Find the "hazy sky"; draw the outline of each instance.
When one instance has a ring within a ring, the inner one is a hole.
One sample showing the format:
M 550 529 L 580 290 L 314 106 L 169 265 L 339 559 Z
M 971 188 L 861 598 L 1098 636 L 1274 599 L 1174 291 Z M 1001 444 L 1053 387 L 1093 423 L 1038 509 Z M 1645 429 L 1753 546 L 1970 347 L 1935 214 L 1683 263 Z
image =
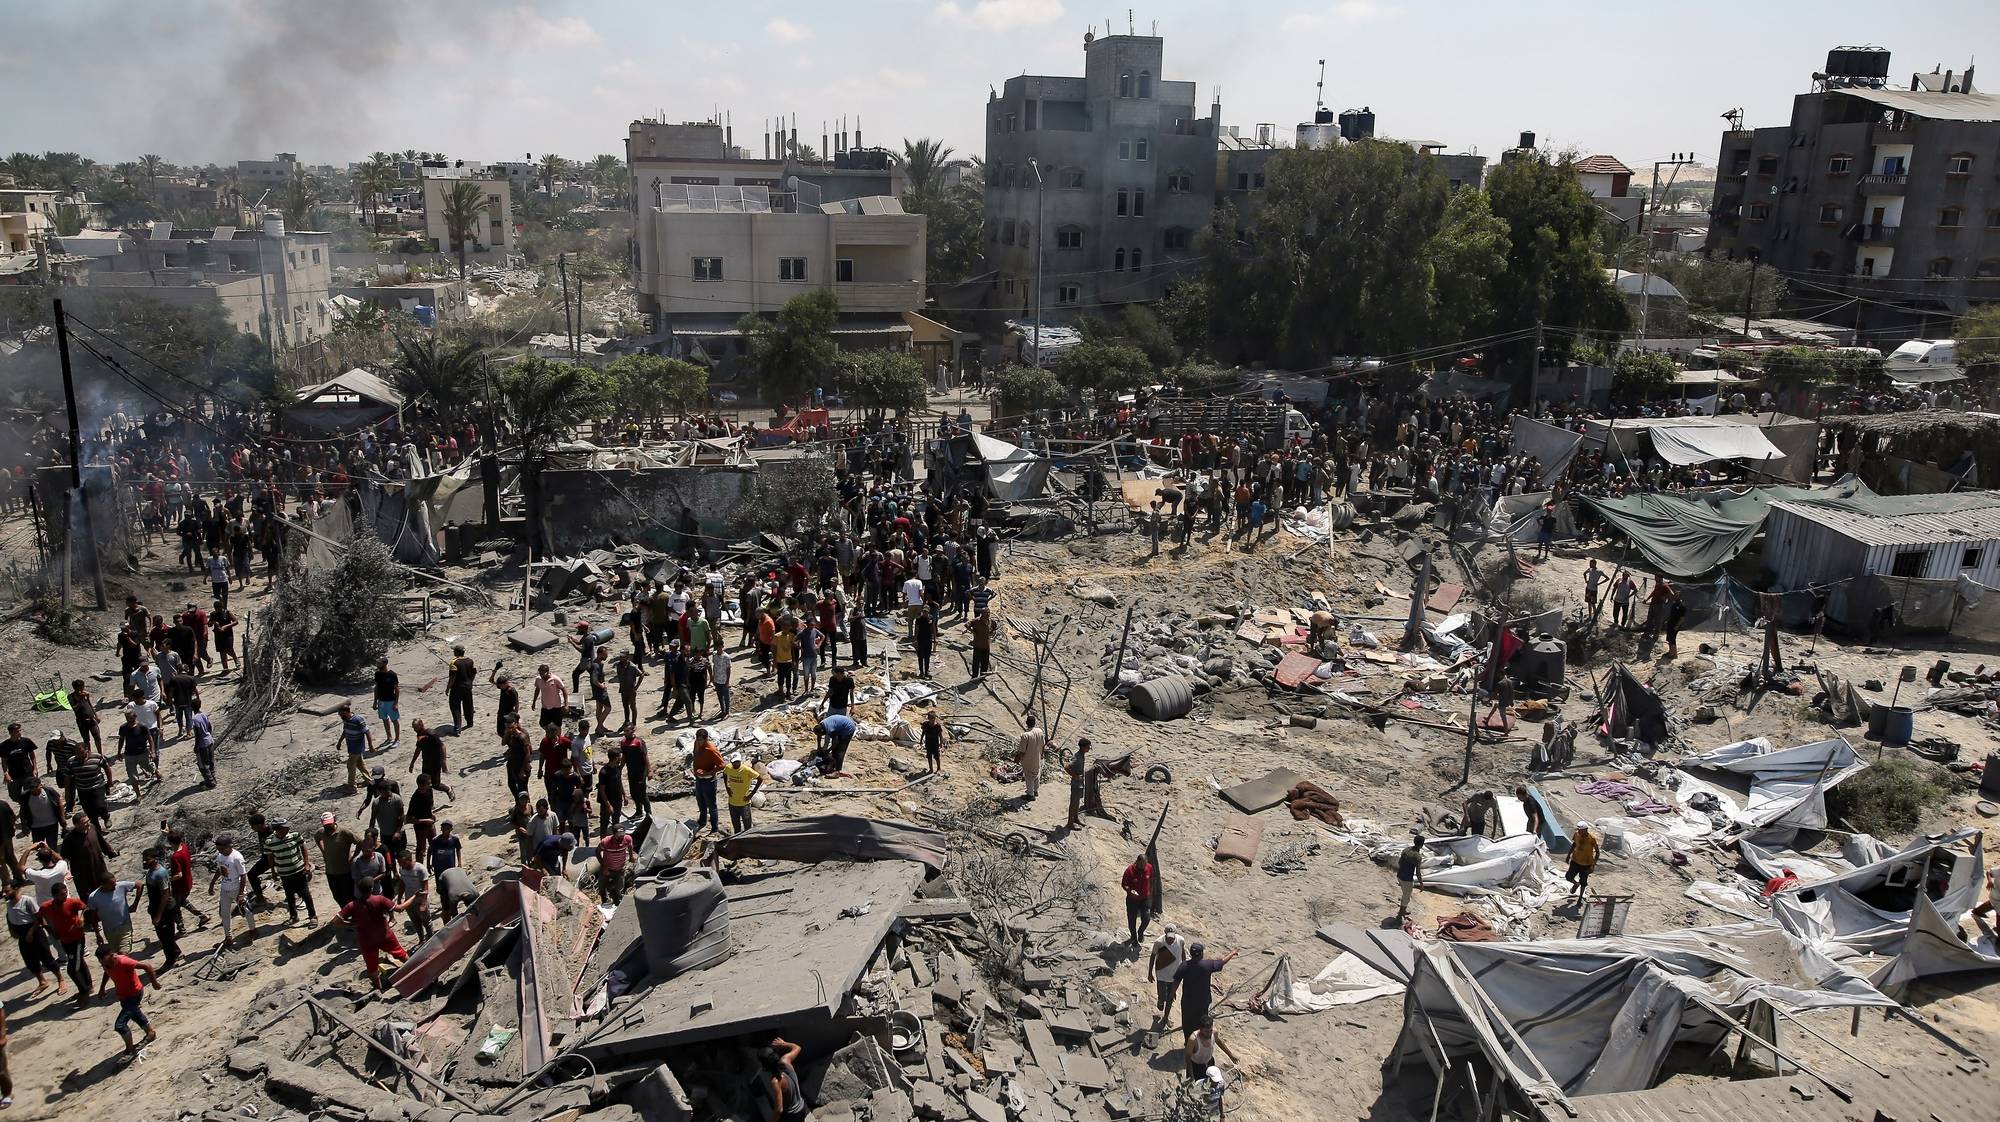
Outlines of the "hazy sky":
M 628 121 L 645 115 L 685 121 L 731 110 L 738 144 L 757 150 L 764 117 L 796 112 L 801 140 L 818 146 L 822 120 L 859 118 L 865 143 L 893 146 L 904 136 L 939 136 L 965 154 L 983 147 L 982 107 L 990 87 L 1017 73 L 1081 74 L 1084 30 L 1126 29 L 1126 8 L 1051 0 L 841 0 L 819 5 L 738 0 L 58 0 L 8 5 L 0 58 L 12 108 L 0 137 L 4 150 L 70 149 L 107 162 L 154 151 L 176 162 L 224 162 L 294 150 L 310 163 L 344 163 L 378 149 L 442 150 L 455 158 L 502 160 L 553 150 L 575 159 L 621 150 Z M 1281 136 L 1312 112 L 1318 58 L 1326 58 L 1329 107 L 1373 107 L 1380 133 L 1496 155 L 1526 128 L 1554 147 L 1610 152 L 1635 167 L 1685 148 L 1712 162 L 1724 110 L 1741 105 L 1751 126 L 1780 124 L 1832 45 L 1871 44 L 1890 48 L 1892 83 L 1939 65 L 1959 71 L 1984 50 L 1994 71 L 1977 85 L 2000 91 L 2000 0 L 1930 0 L 1894 5 L 1836 0 L 1685 0 L 1664 4 L 1473 0 L 1176 0 L 1131 8 L 1137 31 L 1166 37 L 1165 78 L 1196 81 L 1204 108 L 1219 86 L 1226 124 L 1278 123 Z

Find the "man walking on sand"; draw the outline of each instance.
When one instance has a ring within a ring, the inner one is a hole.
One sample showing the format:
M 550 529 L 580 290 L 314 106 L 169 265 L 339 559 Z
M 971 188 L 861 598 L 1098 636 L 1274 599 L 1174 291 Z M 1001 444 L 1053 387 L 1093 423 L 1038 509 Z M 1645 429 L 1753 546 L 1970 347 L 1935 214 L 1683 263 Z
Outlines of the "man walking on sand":
M 150 983 L 156 991 L 160 988 L 157 972 L 149 964 L 120 952 L 105 944 L 98 947 L 97 954 L 103 973 L 96 993 L 101 997 L 107 987 L 114 987 L 121 1009 L 114 1022 L 114 1028 L 123 1041 L 127 1057 L 138 1052 L 140 1045 L 134 1042 L 129 1027 L 135 1024 L 146 1032 L 143 1043 L 149 1044 L 157 1040 L 157 1034 L 141 1007 L 145 983 Z
M 1035 716 L 1031 713 L 1026 717 L 1024 730 L 1017 740 L 1016 759 L 1022 769 L 1026 785 L 1026 800 L 1032 802 L 1038 796 L 1043 752 L 1047 743 L 1046 735 L 1037 725 Z

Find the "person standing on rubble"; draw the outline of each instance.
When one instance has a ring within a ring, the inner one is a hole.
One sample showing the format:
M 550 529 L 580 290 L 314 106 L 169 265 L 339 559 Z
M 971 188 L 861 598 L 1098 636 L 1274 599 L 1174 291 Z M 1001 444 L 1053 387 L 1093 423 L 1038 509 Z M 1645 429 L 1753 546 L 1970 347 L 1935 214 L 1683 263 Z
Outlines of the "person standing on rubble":
M 779 1037 L 773 1037 L 770 1045 L 759 1053 L 761 1089 L 770 1101 L 765 1122 L 806 1119 L 807 1111 L 799 1079 L 794 1066 L 801 1053 L 800 1047 Z
M 1425 837 L 1420 833 L 1413 833 L 1411 845 L 1405 848 L 1398 856 L 1395 873 L 1400 895 L 1396 919 L 1400 922 L 1409 915 L 1410 906 L 1415 889 L 1423 884 L 1422 868 L 1425 851 Z
M 1599 841 L 1587 822 L 1577 821 L 1571 840 L 1571 850 L 1565 880 L 1571 884 L 1570 897 L 1580 899 L 1586 891 L 1589 880 L 1599 856 Z
M 1630 628 L 1632 622 L 1632 607 L 1638 586 L 1629 572 L 1621 570 L 1613 581 L 1610 594 L 1612 605 L 1612 620 L 1614 627 Z
M 1193 943 L 1189 948 L 1189 957 L 1180 970 L 1181 988 L 1181 1008 L 1184 1037 L 1192 1035 L 1193 1030 L 1208 1021 L 1211 1013 L 1213 993 L 1212 978 L 1240 953 L 1233 949 L 1220 959 L 1205 958 L 1205 946 L 1201 943 Z
M 1152 916 L 1151 901 L 1153 866 L 1142 851 L 1125 870 L 1121 878 L 1129 936 L 1133 949 L 1139 948 Z
M 1663 625 L 1668 648 L 1666 657 L 1671 660 L 1678 657 L 1677 638 L 1686 618 L 1687 607 L 1676 586 L 1666 583 L 1667 591 L 1663 611 Z M 1771 646 L 1775 651 L 1775 623 L 1766 624 Z
M 705 825 L 719 833 L 720 827 L 717 786 L 725 768 L 723 757 L 715 746 L 709 728 L 697 729 L 691 760 L 697 815 L 696 831 Z
M 1764 635 L 1764 642 L 1759 663 L 1759 675 L 1767 680 L 1784 671 L 1779 643 L 1778 626 L 1783 610 L 1783 597 L 1781 593 L 1767 590 L 1759 594 L 1760 613 Z
M 939 718 L 937 711 L 933 708 L 926 715 L 920 726 L 921 738 L 926 758 L 926 771 L 931 774 L 942 773 L 941 754 L 946 730 Z
M 386 987 L 381 957 L 385 953 L 399 963 L 407 961 L 407 953 L 400 943 L 394 931 L 391 920 L 396 912 L 406 910 L 413 901 L 407 900 L 400 904 L 381 894 L 371 879 L 367 895 L 359 895 L 343 907 L 333 923 L 353 928 L 371 988 L 379 992 Z
M 718 705 L 718 719 L 728 718 L 730 712 L 730 687 L 733 674 L 733 663 L 727 650 L 718 643 L 709 656 L 709 683 L 715 693 Z
M 1173 1001 L 1179 982 L 1181 969 L 1188 957 L 1188 943 L 1176 924 L 1170 921 L 1164 924 L 1161 936 L 1154 941 L 1148 957 L 1147 977 L 1156 984 L 1156 1031 L 1163 1029 L 1171 1018 Z
M 1022 770 L 1026 786 L 1026 801 L 1033 802 L 1038 795 L 1043 752 L 1047 744 L 1046 734 L 1038 728 L 1035 715 L 1031 713 L 1026 716 L 1024 730 L 1017 740 L 1015 758 Z
M 753 824 L 753 800 L 761 789 L 764 779 L 764 772 L 761 766 L 751 766 L 741 751 L 732 754 L 722 776 L 727 789 L 732 833 L 739 833 L 750 829 Z

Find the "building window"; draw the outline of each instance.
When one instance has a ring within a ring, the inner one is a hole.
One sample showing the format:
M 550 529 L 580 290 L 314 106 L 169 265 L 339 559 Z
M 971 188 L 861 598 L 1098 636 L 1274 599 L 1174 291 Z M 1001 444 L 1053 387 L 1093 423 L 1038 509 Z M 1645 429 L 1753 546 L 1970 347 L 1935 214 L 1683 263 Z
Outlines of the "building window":
M 692 259 L 691 276 L 695 281 L 719 281 L 724 280 L 723 259 L 719 257 L 694 257 Z
M 1132 215 L 1136 217 L 1144 216 L 1146 212 L 1145 203 L 1145 189 L 1134 189 L 1133 196 Z
M 1009 113 L 1006 119 L 1006 131 L 1010 133 L 1017 131 L 1018 119 L 1018 115 L 1013 113 Z
M 1907 578 L 1920 578 L 1924 572 L 1929 554 L 1928 550 L 1899 551 L 1893 559 L 1891 576 Z
M 1187 193 L 1192 191 L 1192 178 L 1191 173 L 1184 171 L 1177 171 L 1168 174 L 1166 179 L 1167 189 L 1170 193 Z
M 1907 156 L 1883 156 L 1880 174 L 1887 176 L 1901 176 L 1907 173 Z
M 1842 209 L 1838 204 L 1830 203 L 1822 203 L 1819 210 L 1819 221 L 1823 224 L 1831 224 L 1838 223 L 1842 216 Z
M 1056 303 L 1061 304 L 1075 304 L 1079 302 L 1080 296 L 1080 287 L 1075 284 L 1060 284 L 1057 289 L 1057 296 Z
M 1238 172 L 1236 178 L 1236 189 L 1240 191 L 1249 189 L 1250 183 L 1250 177 L 1248 172 Z
M 1039 101 L 1031 101 L 1026 102 L 1024 109 L 1024 131 L 1037 131 Z
M 806 271 L 807 259 L 803 257 L 780 257 L 779 262 L 779 277 L 780 281 L 797 282 L 802 282 L 806 280 Z
M 2000 277 L 2000 258 L 1987 258 L 1979 261 L 1976 270 L 1976 275 L 1981 278 L 1991 278 Z
M 853 259 L 837 259 L 835 263 L 835 282 L 850 283 L 854 278 Z
M 1940 210 L 1937 226 L 1944 228 L 1957 228 L 1962 225 L 1963 211 L 1960 207 L 1948 207 Z
M 1749 221 L 1765 221 L 1769 214 L 1769 205 L 1761 202 L 1751 204 L 1747 207 L 1746 216 Z
M 1837 154 L 1830 157 L 1827 164 L 1827 174 L 1835 176 L 1848 174 L 1851 170 L 1852 164 L 1852 156 L 1847 154 Z
M 1001 170 L 1001 187 L 1010 189 L 1016 185 L 1016 166 L 1012 164 L 1004 164 Z
M 997 222 L 991 221 L 985 223 L 987 238 L 990 244 L 997 244 L 998 240 L 999 226 Z
M 1131 159 L 1131 140 L 1122 138 L 1118 142 L 1117 149 L 1118 159 L 1122 161 Z
M 1825 251 L 1816 251 L 1811 255 L 1810 268 L 1812 272 L 1826 273 L 1831 271 L 1833 266 L 1833 258 L 1831 254 Z
M 1149 71 L 1143 70 L 1139 72 L 1137 96 L 1142 99 L 1152 98 L 1152 76 Z
M 1079 167 L 1066 167 L 1059 170 L 1058 174 L 1059 188 L 1073 190 L 1082 190 L 1085 185 L 1085 174 L 1083 169 Z
M 1141 270 L 1143 262 L 1143 250 L 1139 247 L 1133 247 L 1130 256 L 1131 269 L 1136 272 Z
M 1122 246 L 1114 250 L 1114 271 L 1125 271 L 1126 251 Z
M 319 248 L 313 248 L 311 252 L 311 259 L 314 264 L 321 264 L 321 252 Z
M 1013 294 L 1015 290 L 1015 279 L 1011 276 L 1004 278 L 1004 291 L 1008 294 Z
M 1191 247 L 1192 231 L 1184 227 L 1171 227 L 1163 231 L 1163 245 L 1165 249 L 1170 251 L 1187 249 Z
M 1779 161 L 1776 155 L 1764 155 L 1757 158 L 1756 172 L 1761 177 L 1775 176 L 1778 170 Z
M 1149 141 L 1143 137 L 1135 141 L 1135 158 L 1141 161 L 1145 161 L 1149 159 Z
M 1129 210 L 1129 195 L 1127 190 L 1119 189 L 1116 194 L 1115 215 L 1121 217 L 1128 216 Z
M 1983 548 L 1971 547 L 1964 551 L 1961 561 L 1961 568 L 1966 569 L 1973 569 L 1978 567 L 1983 559 Z
M 1073 250 L 1082 248 L 1083 236 L 1083 229 L 1079 226 L 1069 225 L 1060 227 L 1057 231 L 1057 249 L 1062 250 Z
M 1021 224 L 1019 234 L 1019 244 L 1025 247 L 1029 246 L 1033 244 L 1032 238 L 1033 228 L 1031 223 L 1024 221 Z
M 1948 257 L 1940 257 L 1932 260 L 1929 264 L 1927 270 L 1927 276 L 1931 278 L 1948 278 L 1952 276 L 1953 270 L 1953 260 Z
M 1119 77 L 1118 84 L 1118 98 L 1130 98 L 1133 94 L 1133 75 L 1129 72 L 1122 72 Z
M 1871 276 L 1875 275 L 1876 258 L 1870 256 L 1862 259 L 1859 270 L 1859 275 L 1864 276 Z
M 1011 246 L 1015 244 L 1016 229 L 1014 220 L 1010 219 L 1003 222 L 1000 242 L 1004 245 Z
M 1972 172 L 1974 157 L 1971 153 L 1953 154 L 1947 161 L 1946 175 L 1960 177 L 1969 176 Z

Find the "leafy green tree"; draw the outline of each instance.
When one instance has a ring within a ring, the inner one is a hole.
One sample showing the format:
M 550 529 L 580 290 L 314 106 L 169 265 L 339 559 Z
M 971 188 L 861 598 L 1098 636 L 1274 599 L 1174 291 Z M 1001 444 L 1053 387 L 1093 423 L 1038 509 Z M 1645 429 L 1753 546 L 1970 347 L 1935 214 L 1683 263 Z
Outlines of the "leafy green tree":
M 607 365 L 604 372 L 609 382 L 609 391 L 617 415 L 644 418 L 668 412 L 687 413 L 701 404 L 708 392 L 708 371 L 703 367 L 685 360 L 650 354 L 631 354 L 619 358 Z
M 497 380 L 500 400 L 511 436 L 521 449 L 523 494 L 531 517 L 531 529 L 539 549 L 547 551 L 547 536 L 541 520 L 541 475 L 549 451 L 583 423 L 605 416 L 611 403 L 608 381 L 601 373 L 582 366 L 529 357 L 505 367 Z
M 907 193 L 922 195 L 939 193 L 944 189 L 944 178 L 949 169 L 962 165 L 963 161 L 954 158 L 953 149 L 940 140 L 925 138 L 905 139 L 902 143 L 902 152 L 898 160 L 904 170 Z
M 1659 262 L 1655 271 L 1679 290 L 1693 311 L 1726 317 L 1740 317 L 1745 312 L 1745 300 L 1750 298 L 1751 268 L 1748 262 L 1698 256 L 1691 256 L 1680 260 Z M 1756 290 L 1750 310 L 1754 318 L 1766 318 L 1777 312 L 1789 296 L 1789 287 L 1784 277 L 1772 268 L 1757 268 L 1755 279 Z M 1649 318 L 1658 311 L 1659 298 L 1656 292 Z
M 1177 348 L 1185 355 L 1203 353 L 1207 349 L 1210 284 L 1204 277 L 1192 277 L 1172 284 L 1161 301 L 1154 308 L 1155 314 L 1165 326 Z
M 1156 370 L 1142 350 L 1128 344 L 1086 340 L 1065 349 L 1055 362 L 1054 371 L 1058 379 L 1073 390 L 1108 394 L 1133 390 L 1152 381 Z
M 1188 396 L 1208 396 L 1231 390 L 1241 384 L 1243 379 L 1239 372 L 1233 369 L 1207 363 L 1189 362 L 1171 371 L 1171 382 Z
M 1116 324 L 1117 332 L 1120 338 L 1144 352 L 1149 362 L 1156 367 L 1173 366 L 1181 361 L 1183 352 L 1170 330 L 1153 308 L 1142 304 L 1129 304 L 1120 310 Z
M 1061 404 L 1068 397 L 1063 383 L 1049 370 L 1021 363 L 1014 363 L 1001 368 L 996 374 L 993 382 L 1007 415 L 1019 415 Z
M 1765 377 L 1774 386 L 1788 388 L 1804 385 L 1829 385 L 1856 384 L 1881 378 L 1886 371 L 1886 360 L 1878 353 L 1844 352 L 1818 348 L 1793 346 L 1763 353 L 1757 358 Z
M 614 200 L 622 198 L 628 185 L 628 179 L 625 162 L 621 157 L 610 154 L 598 154 L 587 167 L 587 177 L 594 186 L 610 194 Z
M 1956 328 L 1957 354 L 1959 361 L 1973 377 L 1987 377 L 2000 373 L 2000 304 L 1989 304 L 1973 309 L 1960 319 Z
M 1507 267 L 1493 279 L 1496 331 L 1527 331 L 1539 323 L 1575 331 L 1623 330 L 1629 319 L 1626 304 L 1604 273 L 1598 245 L 1603 214 L 1579 186 L 1571 160 L 1551 161 L 1532 156 L 1504 163 L 1489 174 L 1485 187 L 1493 214 L 1508 225 Z M 1534 341 L 1526 338 L 1493 349 L 1522 363 L 1530 359 Z M 1573 334 L 1547 334 L 1545 346 L 1558 360 L 1566 354 Z
M 770 320 L 753 314 L 744 316 L 737 325 L 748 340 L 747 367 L 768 403 L 800 401 L 814 386 L 823 384 L 838 360 L 838 349 L 832 334 L 840 316 L 837 298 L 830 290 L 819 289 L 790 298 Z
M 1673 385 L 1679 370 L 1678 365 L 1667 355 L 1657 352 L 1638 350 L 1626 350 L 1618 354 L 1613 364 L 1613 389 L 1618 395 L 1628 400 L 1640 400 L 1662 392 Z
M 1506 268 L 1509 240 L 1507 224 L 1494 216 L 1487 195 L 1480 189 L 1465 187 L 1449 195 L 1441 225 L 1424 250 L 1429 274 L 1429 340 L 1433 345 L 1490 335 L 1495 313 L 1493 293 L 1494 278 Z
M 491 390 L 492 367 L 487 350 L 472 339 L 444 339 L 436 334 L 409 334 L 396 337 L 396 356 L 387 373 L 405 399 L 405 408 L 436 425 L 454 428 L 463 423 Z
M 466 277 L 468 248 L 485 214 L 485 197 L 483 189 L 475 182 L 460 179 L 442 197 L 442 217 L 446 226 L 448 238 L 457 252 L 460 280 Z
M 847 404 L 879 413 L 890 410 L 901 411 L 923 408 L 927 401 L 928 385 L 920 361 L 908 353 L 884 350 L 869 350 L 844 353 L 840 357 L 839 387 Z
M 956 187 L 906 191 L 902 199 L 905 211 L 924 215 L 926 219 L 926 268 L 928 281 L 943 284 L 957 283 L 979 272 L 983 258 L 984 204 L 981 191 L 962 184 Z
M 312 219 L 322 200 L 321 187 L 316 178 L 306 172 L 302 166 L 295 166 L 289 182 L 282 197 L 279 208 L 289 230 L 302 230 L 312 228 Z
M 1278 253 L 1260 252 L 1257 245 L 1239 234 L 1237 212 L 1227 203 L 1217 209 L 1199 243 L 1203 253 L 1207 351 L 1220 361 L 1236 363 L 1277 359 L 1289 314 L 1295 277 L 1291 263 Z

